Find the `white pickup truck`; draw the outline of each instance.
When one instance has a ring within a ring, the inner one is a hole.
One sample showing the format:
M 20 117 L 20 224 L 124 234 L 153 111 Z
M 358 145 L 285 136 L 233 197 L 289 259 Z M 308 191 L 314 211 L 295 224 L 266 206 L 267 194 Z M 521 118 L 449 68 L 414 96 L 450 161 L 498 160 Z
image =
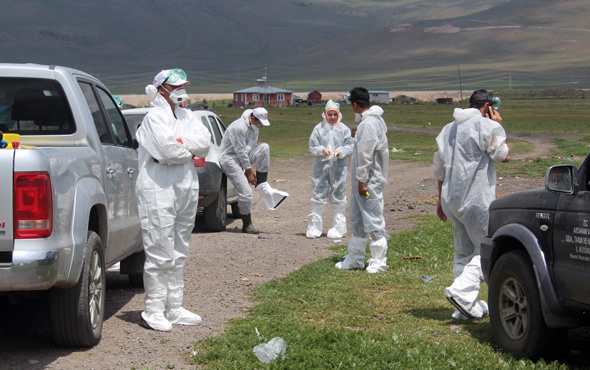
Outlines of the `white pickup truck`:
M 91 75 L 70 68 L 29 64 L 0 64 L 0 130 L 5 138 L 11 138 L 0 151 L 0 276 L 0 294 L 15 298 L 20 294 L 35 294 L 49 300 L 50 324 L 54 339 L 59 345 L 79 347 L 93 346 L 100 342 L 104 316 L 106 268 L 121 261 L 121 272 L 129 275 L 132 284 L 141 286 L 144 258 L 135 199 L 135 185 L 137 177 L 137 159 L 136 146 L 128 127 L 110 93 L 102 83 Z

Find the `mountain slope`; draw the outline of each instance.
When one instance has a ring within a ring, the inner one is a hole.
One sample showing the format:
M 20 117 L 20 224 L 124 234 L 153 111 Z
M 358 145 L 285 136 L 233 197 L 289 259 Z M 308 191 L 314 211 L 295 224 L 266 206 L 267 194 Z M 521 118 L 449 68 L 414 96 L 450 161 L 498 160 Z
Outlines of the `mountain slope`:
M 374 88 L 425 87 L 423 81 L 430 81 L 433 86 L 454 84 L 459 63 L 465 71 L 486 69 L 488 74 L 500 73 L 506 80 L 508 71 L 528 73 L 533 80 L 536 73 L 555 75 L 587 75 L 590 4 L 585 0 L 556 1 L 504 0 L 397 0 L 393 1 L 329 0 L 290 1 L 278 0 L 151 0 L 143 1 L 121 0 L 3 0 L 0 15 L 0 62 L 31 62 L 72 66 L 98 75 L 117 93 L 139 93 L 159 69 L 170 67 L 184 67 L 193 82 L 189 92 L 226 92 L 246 87 L 263 74 L 263 67 L 267 65 L 271 84 L 298 90 L 312 88 L 343 90 L 354 84 L 371 84 Z

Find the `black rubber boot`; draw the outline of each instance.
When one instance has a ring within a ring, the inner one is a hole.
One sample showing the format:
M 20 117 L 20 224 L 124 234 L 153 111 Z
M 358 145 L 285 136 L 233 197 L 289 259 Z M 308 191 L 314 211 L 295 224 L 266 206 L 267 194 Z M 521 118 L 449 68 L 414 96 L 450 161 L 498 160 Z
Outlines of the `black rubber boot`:
M 256 229 L 253 225 L 251 219 L 251 214 L 246 214 L 248 215 L 243 215 L 241 216 L 243 223 L 242 231 L 243 233 L 254 234 L 259 234 L 259 230 Z
M 266 182 L 267 182 L 268 174 L 268 172 L 258 172 L 257 170 L 256 175 L 257 183 L 260 184 Z

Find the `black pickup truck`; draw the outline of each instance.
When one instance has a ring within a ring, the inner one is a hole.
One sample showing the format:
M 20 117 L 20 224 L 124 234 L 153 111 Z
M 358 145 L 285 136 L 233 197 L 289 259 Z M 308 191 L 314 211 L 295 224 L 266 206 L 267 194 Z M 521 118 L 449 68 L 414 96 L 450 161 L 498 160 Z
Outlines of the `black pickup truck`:
M 568 329 L 588 325 L 587 312 L 590 308 L 590 154 L 578 169 L 572 165 L 553 166 L 546 171 L 545 188 L 516 193 L 495 200 L 490 207 L 488 235 L 481 247 L 481 260 L 483 273 L 489 288 L 489 311 L 493 338 L 502 349 L 518 358 L 543 359 L 555 358 L 563 349 L 566 342 Z

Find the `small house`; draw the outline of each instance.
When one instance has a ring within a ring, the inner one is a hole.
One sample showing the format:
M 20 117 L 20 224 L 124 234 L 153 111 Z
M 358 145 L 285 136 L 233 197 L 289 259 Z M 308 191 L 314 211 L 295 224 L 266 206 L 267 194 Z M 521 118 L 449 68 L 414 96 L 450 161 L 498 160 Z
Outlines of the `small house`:
M 292 105 L 293 91 L 273 87 L 269 85 L 266 76 L 257 80 L 257 85 L 252 87 L 234 92 L 234 107 L 255 106 L 285 106 Z
M 372 103 L 384 104 L 388 104 L 390 102 L 389 97 L 389 92 L 387 91 L 369 91 L 370 101 Z
M 293 94 L 292 98 L 293 100 L 293 104 L 294 106 L 298 106 L 302 104 L 303 102 L 303 100 L 299 95 Z
M 308 95 L 308 99 L 307 97 L 308 104 L 313 105 L 322 103 L 322 94 L 317 90 L 312 90 Z

